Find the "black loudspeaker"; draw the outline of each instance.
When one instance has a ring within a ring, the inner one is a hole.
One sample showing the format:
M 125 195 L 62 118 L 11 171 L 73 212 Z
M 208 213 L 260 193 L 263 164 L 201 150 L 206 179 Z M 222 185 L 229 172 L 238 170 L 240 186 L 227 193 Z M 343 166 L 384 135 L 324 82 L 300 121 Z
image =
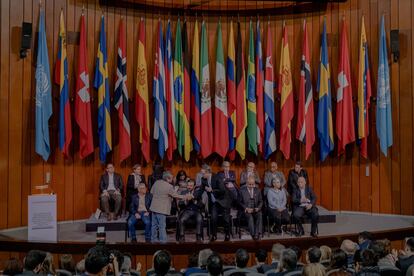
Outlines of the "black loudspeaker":
M 21 58 L 25 58 L 27 55 L 27 50 L 31 48 L 32 30 L 32 23 L 27 22 L 23 22 L 22 25 L 21 47 L 20 52 L 20 56 Z
M 399 52 L 400 54 L 399 47 L 399 30 L 391 30 L 390 33 L 390 40 L 391 52 L 393 55 L 393 60 L 394 62 L 398 62 L 399 58 Z

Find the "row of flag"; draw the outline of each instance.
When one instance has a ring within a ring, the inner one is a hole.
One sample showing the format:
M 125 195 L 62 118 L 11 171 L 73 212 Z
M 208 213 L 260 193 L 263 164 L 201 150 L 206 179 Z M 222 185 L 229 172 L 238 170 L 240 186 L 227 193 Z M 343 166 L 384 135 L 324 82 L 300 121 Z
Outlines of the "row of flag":
M 158 156 L 172 160 L 175 149 L 187 162 L 193 149 L 204 159 L 215 152 L 222 157 L 235 158 L 236 152 L 243 160 L 246 155 L 246 149 L 256 155 L 262 155 L 266 160 L 277 150 L 274 92 L 275 86 L 272 50 L 272 34 L 268 26 L 263 56 L 259 20 L 255 30 L 252 20 L 249 25 L 249 37 L 246 67 L 240 25 L 238 21 L 235 41 L 233 24 L 230 24 L 227 58 L 224 57 L 221 24 L 217 25 L 215 88 L 211 90 L 207 28 L 205 21 L 200 24 L 195 21 L 192 46 L 190 51 L 186 20 L 182 25 L 178 19 L 173 47 L 172 26 L 168 19 L 164 36 L 163 25 L 160 19 L 157 26 L 152 92 L 154 100 L 154 122 L 153 137 L 157 142 Z M 316 130 L 320 146 L 320 160 L 324 160 L 334 150 L 334 133 L 332 117 L 331 81 L 327 43 L 326 22 L 324 22 L 321 40 L 320 57 L 316 90 L 319 96 L 316 129 L 307 29 L 304 21 L 296 131 L 292 129 L 292 121 L 295 116 L 291 66 L 289 55 L 288 30 L 283 22 L 281 51 L 277 87 L 281 99 L 280 128 L 280 150 L 285 158 L 289 160 L 293 130 L 296 139 L 305 145 L 305 158 L 309 157 L 316 139 Z M 342 21 L 340 39 L 338 79 L 336 103 L 336 128 L 338 155 L 343 154 L 346 145 L 356 141 L 360 146 L 361 157 L 368 158 L 367 141 L 369 133 L 369 117 L 370 99 L 372 94 L 367 41 L 363 17 L 362 19 L 359 52 L 358 87 L 358 102 L 356 112 L 353 107 L 348 41 L 345 20 Z M 41 8 L 39 22 L 38 54 L 36 72 L 36 152 L 47 160 L 51 151 L 50 147 L 48 121 L 52 114 L 51 85 L 43 10 Z M 82 14 L 80 25 L 80 38 L 76 86 L 74 117 L 80 131 L 80 159 L 94 152 L 86 41 L 85 20 Z M 98 93 L 98 118 L 99 158 L 105 163 L 107 154 L 112 150 L 110 93 L 108 80 L 107 53 L 104 19 L 102 15 L 93 84 Z M 147 63 L 146 56 L 145 21 L 141 18 L 139 26 L 137 68 L 135 88 L 135 118 L 139 126 L 139 141 L 144 159 L 149 162 L 151 141 Z M 126 36 L 124 23 L 122 18 L 119 27 L 116 79 L 114 95 L 115 108 L 118 112 L 119 126 L 119 156 L 121 162 L 131 155 L 131 134 L 126 67 Z M 71 108 L 69 103 L 68 66 L 64 17 L 61 11 L 57 59 L 55 67 L 55 82 L 59 87 L 59 130 L 58 145 L 64 156 L 68 157 L 72 136 Z M 384 21 L 382 17 L 380 32 L 376 125 L 381 151 L 387 156 L 387 150 L 392 144 L 392 127 L 389 72 Z M 211 94 L 213 90 L 215 94 L 213 104 Z

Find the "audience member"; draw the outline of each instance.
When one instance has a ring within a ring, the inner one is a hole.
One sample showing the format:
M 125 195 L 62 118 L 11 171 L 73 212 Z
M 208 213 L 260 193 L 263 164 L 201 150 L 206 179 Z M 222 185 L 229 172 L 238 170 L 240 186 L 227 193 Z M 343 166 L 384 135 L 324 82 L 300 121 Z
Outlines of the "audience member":
M 62 270 L 64 270 L 73 274 L 75 273 L 75 266 L 72 255 L 70 254 L 65 254 L 61 256 L 59 262 L 59 268 Z
M 321 256 L 320 263 L 326 267 L 329 265 L 331 257 L 332 251 L 330 247 L 325 245 L 321 245 L 323 246 L 320 246 Z
M 269 276 L 281 276 L 294 271 L 298 270 L 297 264 L 298 260 L 297 255 L 294 250 L 290 249 L 286 249 L 282 252 L 281 259 L 279 265 L 277 269 L 278 273 L 276 274 L 272 273 L 268 273 Z
M 307 183 L 308 181 L 308 176 L 307 172 L 302 166 L 301 162 L 299 161 L 297 161 L 294 166 L 294 168 L 290 170 L 288 175 L 287 190 L 291 196 L 294 191 L 294 190 L 298 189 L 298 178 L 300 177 L 304 177 Z
M 280 183 L 282 188 L 285 189 L 286 187 L 285 188 L 286 181 L 283 172 L 279 171 L 278 172 L 278 167 L 277 162 L 273 161 L 270 164 L 270 169 L 265 172 L 264 177 L 264 195 L 266 196 L 269 189 L 270 189 L 274 186 L 272 182 L 273 182 L 274 179 L 278 179 Z
M 146 242 L 151 242 L 151 220 L 150 209 L 152 198 L 152 194 L 147 193 L 147 189 L 144 183 L 138 183 L 138 194 L 132 196 L 130 207 L 130 214 L 128 220 L 128 229 L 130 237 L 132 242 L 137 242 L 136 235 L 136 231 L 135 227 L 139 220 L 142 220 L 145 229 L 144 233 Z
M 272 261 L 270 265 L 272 269 L 277 269 L 278 266 L 280 261 L 281 255 L 283 251 L 284 249 L 285 251 L 285 247 L 283 244 L 277 243 L 272 245 L 271 256 L 272 260 L 270 261 Z
M 240 189 L 240 204 L 242 208 L 241 210 L 246 218 L 247 219 L 249 232 L 253 239 L 254 240 L 260 240 L 261 236 L 263 224 L 262 219 L 262 209 L 263 203 L 262 194 L 259 188 L 255 187 L 255 179 L 252 175 L 247 178 L 247 184 Z
M 300 268 L 304 266 L 304 265 L 301 260 L 302 258 L 302 250 L 297 246 L 290 246 L 289 249 L 292 249 L 295 253 L 297 257 L 297 267 Z
M 321 257 L 321 252 L 320 248 L 316 247 L 317 246 L 312 246 L 308 250 L 307 249 L 306 260 L 308 264 L 313 263 L 320 263 Z
M 80 260 L 76 265 L 75 268 L 75 273 L 76 275 L 80 275 L 85 273 L 85 259 Z
M 123 260 L 120 269 L 120 274 L 123 275 L 132 275 L 132 259 L 130 254 L 124 253 L 123 256 Z
M 216 253 L 213 253 L 208 257 L 207 262 L 207 269 L 209 276 L 217 276 L 222 275 L 223 267 L 223 261 L 220 255 Z
M 38 250 L 33 250 L 29 251 L 24 259 L 23 263 L 24 263 L 23 271 L 22 275 L 35 274 L 41 274 L 42 272 L 42 265 L 46 257 L 46 252 Z
M 350 240 L 346 239 L 345 241 L 344 239 L 340 247 L 345 253 L 347 256 L 347 267 L 350 268 L 354 268 L 354 256 L 358 248 L 358 244 L 357 244 Z
M 271 228 L 272 232 L 277 234 L 281 234 L 282 230 L 281 225 L 289 223 L 290 219 L 289 214 L 287 208 L 287 195 L 281 184 L 280 178 L 274 178 L 271 180 L 272 186 L 273 184 L 272 188 L 269 188 L 267 194 L 268 212 L 269 218 L 272 224 Z
M 248 162 L 245 170 L 243 171 L 242 172 L 240 176 L 240 187 L 244 186 L 247 182 L 247 181 L 250 176 L 254 177 L 255 184 L 258 185 L 260 184 L 260 177 L 257 171 L 256 172 L 256 167 L 254 162 Z
M 235 259 L 236 267 L 232 269 L 228 270 L 224 272 L 224 276 L 234 275 L 234 273 L 246 273 L 246 274 L 254 272 L 254 271 L 246 267 L 249 261 L 249 253 L 244 249 L 238 249 L 235 254 Z
M 368 248 L 370 244 L 373 239 L 372 235 L 371 233 L 367 231 L 364 231 L 359 233 L 358 238 L 359 249 L 362 250 L 366 249 Z
M 403 275 L 405 275 L 409 267 L 414 264 L 414 237 L 410 237 L 405 240 L 405 243 L 404 250 L 399 252 L 398 261 L 397 259 L 396 265 L 401 271 Z M 393 254 L 396 258 L 397 256 L 397 252 L 394 251 Z
M 378 259 L 378 266 L 395 266 L 396 257 L 395 259 L 391 253 L 388 257 L 387 255 L 388 255 L 385 248 L 385 243 L 381 241 L 377 240 L 373 240 L 375 241 L 372 241 L 369 247 L 374 253 L 375 254 L 377 259 Z
M 332 253 L 331 260 L 327 270 L 328 271 L 327 275 L 347 276 L 351 276 L 352 274 L 348 269 L 348 258 L 346 253 L 341 249 L 334 249 Z
M 159 250 L 154 256 L 153 265 L 155 274 L 153 275 L 158 276 L 163 276 L 167 274 L 170 270 L 171 264 L 171 256 L 169 252 L 165 250 Z
M 305 276 L 324 276 L 325 274 L 325 267 L 319 263 L 309 263 L 303 267 L 302 275 Z
M 57 274 L 55 272 L 53 261 L 53 255 L 47 251 L 46 256 L 42 264 L 41 273 L 45 275 L 53 275 Z
M 374 252 L 370 249 L 366 249 L 362 250 L 357 250 L 354 257 L 355 267 L 355 271 L 356 271 L 355 275 L 360 276 L 374 276 L 376 275 L 380 276 L 380 270 L 378 266 L 377 265 L 378 260 L 377 257 Z
M 115 173 L 115 169 L 113 163 L 108 163 L 106 167 L 105 173 L 101 176 L 100 181 L 100 196 L 102 208 L 109 222 L 111 219 L 117 220 L 119 214 L 121 209 L 122 203 L 122 199 L 123 183 L 121 175 Z M 111 198 L 115 202 L 114 211 L 110 213 L 110 205 L 109 205 Z
M 6 263 L 3 271 L 3 275 L 7 275 L 12 276 L 17 275 L 23 273 L 23 266 L 20 260 L 19 260 L 15 258 L 10 258 Z
M 251 270 L 256 271 L 263 274 L 272 268 L 271 266 L 267 264 L 267 251 L 263 249 L 258 249 L 255 254 L 255 263 L 256 263 L 252 268 L 251 266 Z
M 142 173 L 142 168 L 140 164 L 135 164 L 133 167 L 133 172 L 129 175 L 127 179 L 126 200 L 126 209 L 129 211 L 130 206 L 131 202 L 133 196 L 138 194 L 138 192 L 139 184 L 143 183 L 144 185 L 146 184 L 145 177 Z
M 95 247 L 90 249 L 87 254 L 85 258 L 85 273 L 88 275 L 92 275 L 103 276 L 107 274 L 108 267 L 111 261 L 116 263 L 117 262 L 115 257 L 114 256 L 110 254 L 109 250 L 102 246 L 97 246 Z

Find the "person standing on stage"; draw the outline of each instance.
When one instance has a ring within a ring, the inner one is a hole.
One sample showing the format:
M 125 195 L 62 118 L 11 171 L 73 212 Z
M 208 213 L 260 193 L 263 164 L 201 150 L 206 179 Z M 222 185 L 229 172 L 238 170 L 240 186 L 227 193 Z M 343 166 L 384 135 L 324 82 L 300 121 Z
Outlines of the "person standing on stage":
M 223 214 L 225 235 L 225 241 L 230 241 L 230 212 L 232 201 L 232 195 L 230 190 L 226 188 L 223 182 L 222 178 L 212 174 L 211 169 L 208 165 L 203 165 L 204 173 L 201 179 L 201 184 L 202 188 L 206 191 L 208 198 L 208 203 L 209 211 L 211 214 L 211 241 L 215 241 L 217 238 L 217 223 L 219 214 Z
M 166 223 L 166 216 L 170 214 L 171 210 L 171 206 L 173 198 L 191 200 L 193 196 L 189 195 L 182 196 L 178 194 L 171 183 L 172 183 L 173 179 L 173 175 L 168 171 L 164 171 L 162 179 L 156 181 L 153 185 L 151 189 L 151 193 L 153 197 L 150 207 L 150 211 L 152 212 L 151 233 L 151 242 L 160 242 L 164 243 L 167 242 Z
M 179 225 L 179 229 L 176 230 L 179 231 L 179 241 L 181 242 L 185 241 L 184 235 L 185 231 L 185 223 L 191 219 L 195 219 L 196 223 L 196 241 L 202 241 L 203 224 L 203 220 L 202 213 L 204 206 L 202 202 L 202 195 L 204 191 L 201 187 L 195 187 L 194 180 L 190 179 L 187 183 L 187 187 L 186 191 L 183 191 L 179 194 L 184 195 L 190 194 L 193 198 L 190 200 L 180 200 L 178 203 L 178 207 L 180 211 L 178 217 Z
M 246 168 L 247 169 L 243 171 L 240 176 L 240 187 L 244 186 L 246 184 L 247 180 L 250 176 L 253 176 L 255 180 L 255 184 L 258 185 L 260 184 L 260 177 L 255 167 L 255 163 L 251 162 L 248 162 Z
M 139 184 L 143 183 L 144 185 L 146 184 L 145 177 L 142 173 L 142 168 L 140 164 L 135 164 L 133 167 L 133 171 L 128 177 L 127 181 L 126 200 L 126 209 L 129 210 L 130 208 L 131 200 L 133 196 L 138 194 L 138 188 Z
M 103 210 L 109 222 L 111 219 L 117 220 L 119 213 L 121 209 L 122 201 L 122 197 L 123 183 L 121 175 L 115 173 L 115 169 L 113 163 L 108 163 L 106 167 L 106 172 L 101 176 L 100 181 L 100 197 L 101 203 Z M 109 200 L 111 199 L 115 201 L 114 213 L 110 212 Z
M 289 171 L 288 180 L 287 191 L 291 196 L 295 189 L 298 189 L 298 178 L 300 177 L 304 177 L 306 182 L 308 182 L 308 176 L 307 172 L 302 166 L 301 162 L 299 161 L 298 160 L 295 164 L 294 168 Z
M 262 207 L 263 205 L 262 194 L 259 188 L 256 187 L 255 178 L 252 174 L 247 179 L 247 184 L 240 189 L 240 204 L 245 217 L 246 217 L 248 222 L 248 226 L 250 234 L 254 240 L 259 240 L 261 236 L 262 230 Z
M 317 234 L 317 226 L 319 217 L 318 210 L 316 206 L 316 196 L 313 191 L 311 187 L 307 185 L 305 177 L 301 176 L 298 179 L 298 189 L 294 190 L 292 195 L 293 209 L 293 215 L 295 222 L 298 226 L 298 234 L 303 236 L 304 230 L 302 224 L 302 219 L 305 215 L 311 218 L 311 236 L 316 238 Z
M 138 194 L 132 196 L 130 208 L 130 215 L 128 219 L 128 230 L 131 238 L 131 242 L 137 242 L 136 235 L 135 226 L 137 222 L 141 219 L 145 226 L 145 241 L 150 243 L 151 239 L 151 224 L 150 207 L 152 198 L 152 194 L 148 193 L 145 184 L 141 182 L 138 185 Z
M 264 196 L 266 196 L 269 189 L 273 188 L 273 186 L 272 182 L 274 178 L 278 178 L 280 182 L 283 189 L 285 189 L 285 187 L 286 181 L 283 172 L 279 171 L 278 168 L 277 162 L 274 161 L 270 163 L 270 170 L 267 170 L 264 175 Z

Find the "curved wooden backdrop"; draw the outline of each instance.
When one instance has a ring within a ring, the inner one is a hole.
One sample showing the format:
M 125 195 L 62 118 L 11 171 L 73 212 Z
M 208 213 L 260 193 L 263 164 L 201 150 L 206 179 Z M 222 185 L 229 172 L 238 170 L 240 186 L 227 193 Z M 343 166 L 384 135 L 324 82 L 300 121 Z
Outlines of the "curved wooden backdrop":
M 317 144 L 310 159 L 303 164 L 309 171 L 310 181 L 318 196 L 319 203 L 331 210 L 348 210 L 413 215 L 414 211 L 413 194 L 413 83 L 414 71 L 412 67 L 414 59 L 412 43 L 414 2 L 410 0 L 349 0 L 345 3 L 332 3 L 319 12 L 299 15 L 273 15 L 269 16 L 274 42 L 274 65 L 276 74 L 279 63 L 282 23 L 285 19 L 289 32 L 289 42 L 295 93 L 298 93 L 302 36 L 302 22 L 305 17 L 308 23 L 313 85 L 316 81 L 322 23 L 326 15 L 329 38 L 329 53 L 332 75 L 333 97 L 336 93 L 338 57 L 338 35 L 341 19 L 345 15 L 349 35 L 353 93 L 357 93 L 356 81 L 357 77 L 360 18 L 364 15 L 370 49 L 370 62 L 374 89 L 377 82 L 378 36 L 380 17 L 384 13 L 388 39 L 390 29 L 400 29 L 400 59 L 398 63 L 391 63 L 391 72 L 394 144 L 388 159 L 380 154 L 375 132 L 375 102 L 371 109 L 370 160 L 360 159 L 357 147 L 351 146 L 346 155 L 329 157 L 320 164 Z M 2 0 L 0 11 L 1 24 L 0 69 L 0 229 L 27 225 L 27 196 L 33 192 L 35 185 L 44 184 L 45 172 L 51 172 L 53 190 L 58 194 L 58 220 L 73 220 L 86 218 L 97 208 L 98 182 L 103 169 L 98 159 L 98 147 L 93 156 L 84 160 L 78 158 L 78 130 L 75 126 L 71 159 L 65 160 L 57 148 L 58 104 L 56 97 L 53 102 L 53 116 L 49 123 L 51 132 L 52 154 L 47 164 L 34 152 L 34 82 L 35 50 L 39 12 L 39 0 Z M 102 13 L 105 15 L 107 36 L 109 78 L 110 90 L 113 95 L 116 66 L 116 52 L 118 25 L 122 16 L 126 20 L 127 32 L 127 69 L 129 94 L 133 97 L 136 68 L 138 24 L 141 16 L 146 19 L 146 42 L 150 92 L 152 87 L 152 79 L 156 25 L 159 16 L 158 12 L 120 8 L 111 6 L 100 6 L 99 0 L 42 0 L 46 13 L 46 26 L 50 63 L 52 69 L 56 60 L 60 9 L 64 9 L 68 36 L 69 85 L 71 97 L 74 96 L 76 59 L 78 51 L 76 34 L 79 30 L 79 21 L 84 5 L 86 18 L 89 76 L 93 79 L 95 58 L 99 35 L 99 23 Z M 113 158 L 117 171 L 126 178 L 133 164 L 142 161 L 138 144 L 137 123 L 132 119 L 133 156 L 121 165 L 118 156 L 118 120 L 113 110 L 112 116 L 114 149 Z M 26 59 L 19 59 L 19 53 L 22 21 L 33 22 L 34 37 L 31 49 Z M 215 49 L 217 17 L 205 17 L 208 22 L 210 63 L 212 77 L 215 71 Z M 192 163 L 184 163 L 178 159 L 168 166 L 175 172 L 183 167 L 194 177 L 201 161 L 193 159 Z M 224 51 L 226 55 L 229 23 L 233 14 L 222 18 Z M 277 160 L 281 169 L 286 173 L 293 164 L 292 160 L 285 161 L 278 151 L 271 159 Z M 241 17 L 243 38 L 246 44 L 250 17 Z M 293 158 L 303 158 L 304 150 L 295 142 L 292 146 Z M 250 158 L 258 163 L 258 169 L 262 175 L 268 164 L 261 159 Z M 246 163 L 237 160 L 233 166 L 239 174 Z M 216 170 L 222 160 L 213 157 L 208 160 Z M 195 18 L 192 14 L 188 19 L 191 35 Z M 96 100 L 93 104 L 93 123 L 96 128 Z M 251 5 L 253 1 L 238 1 L 239 6 Z M 53 85 L 53 95 L 58 97 L 58 87 Z M 177 15 L 171 15 L 174 29 L 176 24 Z M 268 15 L 259 15 L 262 21 L 267 23 Z M 147 175 L 150 171 L 150 164 L 143 169 Z M 96 90 L 91 89 L 92 96 L 96 98 Z M 223 5 L 234 2 L 218 1 Z M 168 15 L 161 15 L 165 23 Z M 151 155 L 156 159 L 154 147 Z M 280 112 L 278 102 L 276 114 Z M 259 6 L 264 3 L 254 2 Z

